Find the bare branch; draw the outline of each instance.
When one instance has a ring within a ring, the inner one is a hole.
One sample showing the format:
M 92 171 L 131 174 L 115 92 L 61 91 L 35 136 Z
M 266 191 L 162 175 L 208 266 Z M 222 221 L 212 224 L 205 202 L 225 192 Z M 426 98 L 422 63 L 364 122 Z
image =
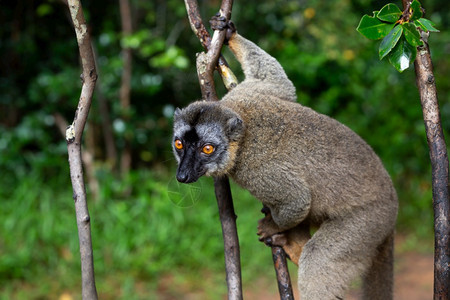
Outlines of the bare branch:
M 243 299 L 242 287 L 239 244 L 236 223 L 236 216 L 234 210 L 228 177 L 221 178 L 214 178 L 215 192 L 218 205 L 224 242 L 225 261 L 227 278 L 228 292 L 228 299 Z M 192 29 L 200 40 L 207 53 L 200 53 L 197 57 L 197 70 L 203 98 L 208 101 L 219 101 L 214 86 L 213 72 L 217 64 L 225 37 L 226 31 L 215 31 L 212 40 L 204 26 L 198 11 L 197 1 L 193 0 L 185 0 L 186 7 Z M 232 88 L 238 83 L 234 76 L 230 76 L 232 73 L 223 59 L 220 74 L 225 75 L 228 81 L 233 77 L 235 81 L 227 85 L 227 88 Z M 230 18 L 231 14 L 232 2 L 224 0 L 220 11 L 221 15 Z
M 202 93 L 204 100 L 217 101 L 218 99 L 215 89 L 213 77 L 213 68 L 218 60 L 217 68 L 228 91 L 237 85 L 237 80 L 224 58 L 220 54 L 221 49 L 225 36 L 225 31 L 215 31 L 212 39 L 204 26 L 198 10 L 198 6 L 196 0 L 185 0 L 186 7 L 191 27 L 194 32 L 207 52 L 198 54 L 197 59 L 197 70 Z M 228 178 L 215 178 L 215 183 L 216 195 L 222 227 L 225 252 L 225 259 L 229 299 L 242 299 L 242 290 L 240 264 L 239 244 L 235 220 L 236 220 Z M 279 289 L 281 299 L 293 299 L 293 295 L 284 250 L 280 247 L 272 247 L 272 251 Z M 233 2 L 224 0 L 219 13 L 227 19 L 231 20 L 231 10 Z
M 293 294 L 292 287 L 287 265 L 286 254 L 282 247 L 272 246 L 272 255 L 275 268 L 279 292 L 281 300 L 290 300 L 294 299 Z
M 221 178 L 214 178 L 215 193 L 218 205 L 220 218 L 222 229 L 224 244 L 226 275 L 228 290 L 228 300 L 236 300 L 243 299 L 240 258 L 240 251 L 236 223 L 236 217 L 234 209 L 229 180 L 226 176 Z
M 432 187 L 434 214 L 435 246 L 434 267 L 434 299 L 450 299 L 450 294 L 449 288 L 450 282 L 450 232 L 449 215 L 450 211 L 449 198 L 449 164 L 446 144 L 442 129 L 438 99 L 432 62 L 426 35 L 422 35 L 423 46 L 418 46 L 418 53 L 415 61 L 416 81 L 419 90 L 430 156 L 432 171 Z M 410 4 L 410 0 L 403 0 L 403 8 L 408 8 Z
M 91 103 L 97 77 L 94 58 L 89 35 L 81 4 L 79 0 L 69 0 L 68 5 L 76 34 L 83 71 L 82 76 L 83 83 L 80 98 L 73 122 L 66 130 L 66 138 L 68 150 L 70 173 L 73 190 L 73 197 L 75 204 L 78 231 L 80 248 L 82 285 L 82 299 L 98 299 L 95 283 L 92 246 L 90 226 L 90 218 L 87 205 L 85 183 L 84 185 L 81 151 L 81 139 L 88 115 Z
M 199 12 L 198 5 L 196 0 L 185 0 L 185 3 L 191 28 L 196 35 L 199 39 L 203 48 L 207 51 L 210 49 L 212 40 L 210 35 L 204 25 Z M 224 57 L 220 53 L 222 43 L 220 43 L 219 56 L 217 68 L 226 88 L 229 90 L 233 88 L 237 85 L 237 81 L 236 77 L 229 67 L 229 66 Z M 231 19 L 231 11 L 232 1 L 225 1 L 222 5 L 221 11 L 229 12 L 226 18 Z M 202 95 L 208 94 L 204 90 L 202 86 Z M 200 80 L 210 80 L 201 76 Z M 213 96 L 215 93 L 215 88 L 214 90 Z M 216 54 L 214 52 L 214 57 Z
M 434 271 L 434 299 L 450 299 L 450 294 L 449 288 L 450 280 L 450 240 L 449 211 L 450 213 L 449 198 L 449 166 L 447 150 L 442 128 L 436 88 L 431 59 L 427 43 L 425 46 L 420 48 L 415 62 L 416 80 L 420 95 L 424 121 L 430 155 L 432 171 L 432 187 L 434 214 L 435 244 Z
M 196 35 L 200 41 L 201 44 L 206 51 L 209 49 L 211 42 L 211 38 L 207 30 L 204 25 L 199 12 L 197 0 L 185 0 L 185 4 L 188 15 L 190 25 L 192 30 Z

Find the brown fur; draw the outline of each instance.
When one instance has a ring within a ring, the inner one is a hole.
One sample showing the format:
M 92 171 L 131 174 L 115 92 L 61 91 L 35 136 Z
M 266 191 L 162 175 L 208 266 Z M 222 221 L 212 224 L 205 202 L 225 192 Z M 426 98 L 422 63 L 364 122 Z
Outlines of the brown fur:
M 398 205 L 395 191 L 390 178 L 380 160 L 368 144 L 349 128 L 335 120 L 296 103 L 295 89 L 278 62 L 250 41 L 235 33 L 229 41 L 229 46 L 243 67 L 246 79 L 230 92 L 218 103 L 196 102 L 176 114 L 174 132 L 185 132 L 179 128 L 211 125 L 211 131 L 203 130 L 205 136 L 219 135 L 221 139 L 229 143 L 229 153 L 221 158 L 221 167 L 206 173 L 215 176 L 227 175 L 250 192 L 271 210 L 269 215 L 259 222 L 258 233 L 263 241 L 269 239 L 275 244 L 283 246 L 288 255 L 299 267 L 299 287 L 301 298 L 309 300 L 342 299 L 351 281 L 359 275 L 364 277 L 364 299 L 392 299 L 392 243 Z M 315 225 L 318 229 L 311 238 L 309 227 Z M 229 120 L 237 120 L 238 126 L 231 126 Z

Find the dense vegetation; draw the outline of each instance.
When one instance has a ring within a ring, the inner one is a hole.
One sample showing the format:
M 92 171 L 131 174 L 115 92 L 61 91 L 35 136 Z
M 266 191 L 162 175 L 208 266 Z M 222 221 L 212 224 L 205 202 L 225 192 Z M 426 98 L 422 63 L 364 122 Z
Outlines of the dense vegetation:
M 173 171 L 175 164 L 170 150 L 171 116 L 175 107 L 185 105 L 200 96 L 194 62 L 195 53 L 202 49 L 188 26 L 184 4 L 180 1 L 131 1 L 133 32 L 132 36 L 122 36 L 118 2 L 83 1 L 97 58 L 99 78 L 85 138 L 85 150 L 93 155 L 91 183 L 98 181 L 99 189 L 89 186 L 95 263 L 98 289 L 102 298 L 147 298 L 156 291 L 178 297 L 184 292 L 211 286 L 209 293 L 224 293 L 221 231 L 210 179 L 204 179 L 192 188 L 180 187 L 174 181 Z M 65 144 L 58 126 L 72 120 L 80 91 L 78 51 L 67 8 L 62 1 L 53 0 L 41 1 L 19 0 L 3 2 L 0 12 L 0 159 L 0 197 L 2 204 L 0 211 L 0 298 L 55 298 L 60 295 L 77 294 L 80 285 L 78 243 Z M 234 1 L 233 18 L 240 32 L 260 45 L 279 60 L 296 86 L 300 102 L 343 122 L 360 134 L 378 153 L 392 176 L 400 197 L 399 232 L 420 239 L 430 239 L 432 231 L 430 168 L 419 99 L 412 69 L 399 73 L 386 62 L 380 62 L 375 52 L 378 45 L 362 37 L 355 29 L 362 15 L 384 5 L 383 1 L 359 0 L 325 1 L 251 1 Z M 430 0 L 421 2 L 427 10 L 427 18 L 433 20 L 442 32 L 432 34 L 429 40 L 434 63 L 444 130 L 447 135 L 450 129 L 450 33 L 450 1 Z M 245 280 L 256 274 L 271 272 L 270 251 L 259 244 L 255 234 L 260 205 L 244 191 L 236 189 L 235 198 Z M 131 107 L 124 109 L 119 100 L 122 71 L 122 50 L 128 46 L 133 52 L 133 70 L 131 84 Z M 99 105 L 106 102 L 117 155 L 112 161 L 104 140 L 105 109 Z M 131 172 L 124 173 L 116 162 L 128 147 L 133 155 Z M 204 18 L 215 14 L 220 1 L 200 2 Z M 229 52 L 225 52 L 233 69 L 240 73 Z M 179 192 L 190 196 L 179 203 Z

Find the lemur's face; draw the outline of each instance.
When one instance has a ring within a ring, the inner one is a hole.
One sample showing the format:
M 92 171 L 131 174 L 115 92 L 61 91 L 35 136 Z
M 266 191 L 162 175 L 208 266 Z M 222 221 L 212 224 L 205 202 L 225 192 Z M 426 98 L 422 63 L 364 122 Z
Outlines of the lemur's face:
M 199 177 L 204 175 L 211 176 L 219 176 L 224 175 L 230 168 L 236 147 L 233 147 L 236 143 L 233 139 L 232 131 L 239 130 L 242 128 L 242 122 L 239 118 L 237 121 L 231 121 L 234 117 L 229 117 L 221 113 L 221 108 L 208 102 L 203 105 L 194 105 L 182 110 L 176 109 L 174 121 L 174 134 L 172 144 L 175 157 L 178 163 L 178 167 L 176 177 L 179 182 L 190 183 L 197 181 Z M 230 122 L 235 122 L 234 126 L 230 126 Z

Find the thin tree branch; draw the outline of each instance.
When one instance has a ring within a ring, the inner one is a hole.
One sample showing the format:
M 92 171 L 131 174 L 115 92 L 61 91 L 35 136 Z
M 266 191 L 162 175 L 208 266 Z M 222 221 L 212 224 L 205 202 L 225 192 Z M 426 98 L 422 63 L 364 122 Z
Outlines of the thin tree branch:
M 89 126 L 86 135 L 87 137 L 86 142 L 87 146 L 81 148 L 83 165 L 85 166 L 87 174 L 89 188 L 94 200 L 98 200 L 99 192 L 99 184 L 97 179 L 95 175 L 94 156 L 94 149 L 95 143 L 93 137 L 92 128 Z M 62 136 L 65 136 L 66 130 L 68 127 L 68 123 L 64 117 L 58 112 L 55 112 L 53 115 L 56 125 Z
M 228 177 L 214 178 L 215 192 L 218 205 L 223 234 L 227 283 L 228 289 L 228 299 L 243 299 L 242 287 L 239 244 L 236 223 L 236 216 L 234 210 Z M 197 57 L 197 70 L 203 98 L 208 101 L 217 101 L 219 100 L 215 90 L 213 72 L 217 64 L 225 37 L 226 31 L 215 31 L 212 40 L 202 21 L 198 9 L 197 1 L 193 0 L 184 0 L 192 29 L 200 40 L 207 53 L 201 52 Z M 232 0 L 227 1 L 223 0 L 220 12 L 222 16 L 231 17 Z M 238 81 L 235 79 L 233 84 L 226 87 L 231 89 Z M 224 72 L 227 74 L 232 74 L 231 70 Z
M 185 0 L 185 3 L 191 27 L 193 31 L 199 39 L 207 54 L 203 53 L 198 54 L 197 61 L 197 69 L 203 98 L 207 100 L 219 101 L 215 90 L 213 76 L 213 68 L 218 55 L 218 61 L 217 68 L 227 89 L 230 90 L 237 85 L 237 79 L 220 53 L 224 37 L 224 32 L 215 31 L 212 39 L 204 26 L 198 10 L 197 0 Z M 218 202 L 220 217 L 222 225 L 223 236 L 225 248 L 225 259 L 229 299 L 242 299 L 239 245 L 235 220 L 236 216 L 234 210 L 228 178 L 215 178 L 216 197 Z M 274 246 L 272 249 L 274 264 L 281 299 L 293 299 L 293 294 L 288 271 L 286 257 L 284 250 L 280 247 Z M 223 1 L 220 11 L 220 14 L 230 20 L 231 16 L 232 1 Z
M 236 223 L 236 217 L 234 209 L 229 180 L 226 176 L 221 178 L 214 178 L 215 193 L 219 210 L 220 221 L 221 221 L 224 244 L 226 275 L 228 290 L 228 300 L 238 300 L 243 299 L 240 258 L 240 251 Z
M 416 81 L 419 90 L 427 139 L 430 155 L 432 171 L 432 188 L 434 215 L 435 245 L 434 268 L 434 299 L 450 299 L 449 287 L 450 281 L 450 239 L 449 214 L 450 210 L 449 201 L 449 165 L 446 145 L 441 124 L 439 107 L 435 82 L 435 78 L 433 74 L 431 57 L 428 46 L 426 42 L 424 47 L 419 48 L 418 54 L 415 61 Z
M 294 300 L 293 293 L 291 282 L 288 270 L 286 255 L 282 247 L 272 246 L 272 256 L 275 268 L 279 292 L 281 300 Z
M 288 268 L 287 263 L 287 257 L 283 247 L 271 245 L 272 257 L 276 274 L 278 288 L 281 300 L 290 300 L 294 299 L 292 287 Z M 263 209 L 260 211 L 266 215 L 270 209 L 266 206 L 263 205 Z
M 88 116 L 97 77 L 93 52 L 91 47 L 90 38 L 85 21 L 81 4 L 79 0 L 69 0 L 68 4 L 76 35 L 83 70 L 82 77 L 83 84 L 78 105 L 73 122 L 66 130 L 66 138 L 68 150 L 70 173 L 73 190 L 73 197 L 75 204 L 76 215 L 80 247 L 82 286 L 82 299 L 98 299 L 95 283 L 92 244 L 90 226 L 90 218 L 87 205 L 85 183 L 84 185 L 81 150 L 81 141 L 84 128 Z
M 415 61 L 416 81 L 419 91 L 429 150 L 432 170 L 432 186 L 434 217 L 435 241 L 434 270 L 434 299 L 450 299 L 449 285 L 450 283 L 450 242 L 449 238 L 450 234 L 449 215 L 450 211 L 449 200 L 449 164 L 447 150 L 442 128 L 438 101 L 432 62 L 427 39 L 427 33 L 422 32 L 422 40 L 425 46 L 419 46 L 417 56 Z M 405 9 L 409 7 L 411 1 L 403 0 L 403 6 Z
M 207 51 L 210 49 L 212 40 L 210 34 L 206 29 L 204 25 L 199 12 L 198 5 L 196 0 L 185 0 L 186 9 L 188 14 L 189 21 L 191 28 L 196 35 L 199 39 L 203 48 Z M 221 55 L 219 50 L 219 56 L 218 63 L 219 64 L 215 65 L 218 71 L 222 78 L 224 84 L 228 91 L 234 88 L 237 84 L 237 78 L 231 70 L 225 58 Z M 229 17 L 231 18 L 231 12 L 232 1 L 228 1 L 228 3 L 222 4 L 224 7 L 220 10 L 226 11 L 230 11 Z

